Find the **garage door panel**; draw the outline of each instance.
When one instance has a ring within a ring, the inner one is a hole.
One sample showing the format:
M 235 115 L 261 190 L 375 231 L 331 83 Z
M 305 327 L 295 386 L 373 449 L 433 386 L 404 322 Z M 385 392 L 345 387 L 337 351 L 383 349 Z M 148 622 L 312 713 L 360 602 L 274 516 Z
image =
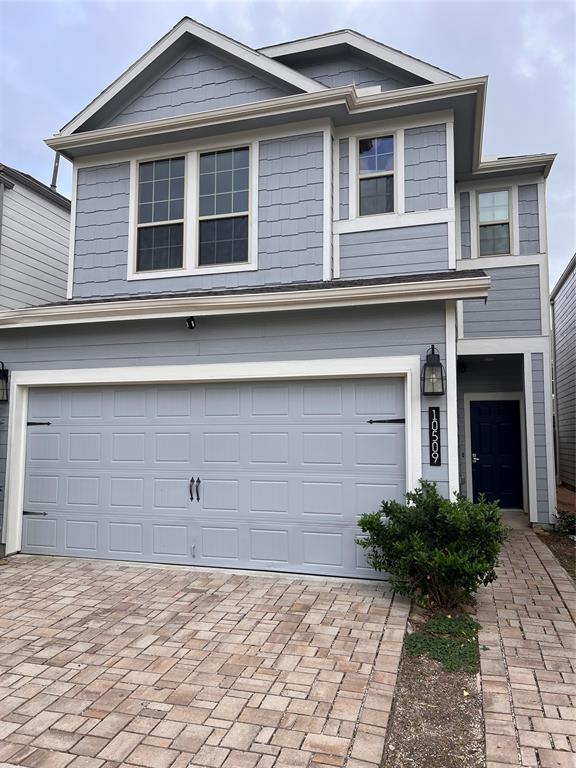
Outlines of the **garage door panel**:
M 24 518 L 23 551 L 142 561 L 298 571 L 321 574 L 373 576 L 356 541 L 358 515 L 379 508 L 382 499 L 402 499 L 405 482 L 404 425 L 366 424 L 369 418 L 403 418 L 405 389 L 400 379 L 244 383 L 240 384 L 139 386 L 30 391 L 30 416 L 52 424 L 28 428 L 26 510 L 47 515 Z M 200 478 L 199 499 L 190 497 L 190 480 Z

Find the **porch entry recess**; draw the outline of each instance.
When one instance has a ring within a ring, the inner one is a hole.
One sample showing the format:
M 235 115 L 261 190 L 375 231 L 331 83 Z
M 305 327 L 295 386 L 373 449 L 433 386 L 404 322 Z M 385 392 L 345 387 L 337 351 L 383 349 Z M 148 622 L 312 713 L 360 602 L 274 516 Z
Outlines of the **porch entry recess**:
M 156 562 L 206 565 L 373 578 L 374 572 L 366 565 L 364 552 L 356 543 L 358 515 L 378 508 L 382 499 L 402 499 L 406 489 L 405 381 L 403 377 L 195 384 L 113 385 L 96 387 L 30 388 L 28 421 L 22 546 L 24 552 Z
M 472 400 L 470 406 L 471 449 L 473 498 L 476 502 L 482 493 L 490 501 L 498 501 L 503 509 L 523 509 L 523 493 L 521 431 L 520 402 L 516 400 Z

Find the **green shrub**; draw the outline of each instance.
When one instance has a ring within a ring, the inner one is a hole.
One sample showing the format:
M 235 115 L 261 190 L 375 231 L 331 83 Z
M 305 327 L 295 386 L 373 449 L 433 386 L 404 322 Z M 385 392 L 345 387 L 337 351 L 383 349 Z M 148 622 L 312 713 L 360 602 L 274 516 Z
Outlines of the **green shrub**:
M 576 535 L 576 513 L 565 510 L 557 510 L 555 517 L 556 521 L 555 526 L 557 531 L 565 535 Z
M 376 569 L 388 572 L 393 586 L 399 592 L 415 599 L 422 605 L 432 602 L 440 606 L 449 607 L 468 601 L 480 585 L 492 582 L 496 577 L 495 568 L 501 546 L 506 536 L 507 527 L 501 521 L 498 505 L 484 500 L 474 503 L 459 495 L 454 502 L 441 496 L 433 482 L 421 481 L 419 488 L 406 494 L 407 505 L 392 501 L 383 502 L 380 511 L 362 515 L 358 524 L 365 535 L 357 542 L 367 550 L 369 563 Z

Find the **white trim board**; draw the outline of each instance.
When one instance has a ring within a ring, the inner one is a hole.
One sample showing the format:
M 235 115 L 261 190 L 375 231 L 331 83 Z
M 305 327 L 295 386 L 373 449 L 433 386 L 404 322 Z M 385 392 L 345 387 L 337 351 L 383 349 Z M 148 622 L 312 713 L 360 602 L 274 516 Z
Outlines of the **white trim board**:
M 28 391 L 30 387 L 47 387 L 169 383 L 191 383 L 233 381 L 238 382 L 275 380 L 324 379 L 368 377 L 403 377 L 405 382 L 405 427 L 406 484 L 407 490 L 415 488 L 422 474 L 420 359 L 417 355 L 410 356 L 278 361 L 159 366 L 143 366 L 108 368 L 14 371 L 11 376 L 8 441 L 8 461 L 6 473 L 6 493 L 4 509 L 4 528 L 7 554 L 19 551 L 21 544 L 25 475 L 26 429 Z
M 478 392 L 474 393 L 464 393 L 464 430 L 465 438 L 464 442 L 466 483 L 466 495 L 469 500 L 473 500 L 472 458 L 471 443 L 471 426 L 470 405 L 472 401 L 497 401 L 502 400 L 519 402 L 522 474 L 523 500 L 523 511 L 530 509 L 530 518 L 532 522 L 532 494 L 528 487 L 529 467 L 529 460 L 527 456 L 527 434 L 525 396 L 522 392 Z
M 70 300 L 73 296 L 74 282 L 75 249 L 76 235 L 76 218 L 77 198 L 78 176 L 78 165 L 73 161 L 72 176 L 71 203 L 69 239 L 68 250 L 68 263 L 67 286 L 66 298 Z
M 458 402 L 457 381 L 456 306 L 456 301 L 447 301 L 445 305 L 446 333 L 446 386 L 448 453 L 449 496 L 460 492 L 459 473 L 458 436 Z
M 239 59 L 243 62 L 296 87 L 300 90 L 309 93 L 326 90 L 325 86 L 270 58 L 230 38 L 195 21 L 188 17 L 184 18 L 156 43 L 78 114 L 61 129 L 60 136 L 68 136 L 81 128 L 83 124 L 123 90 L 139 75 L 143 73 L 160 55 L 164 53 L 182 37 L 188 34 L 218 48 L 222 51 Z
M 481 298 L 487 296 L 491 278 L 486 276 L 372 285 L 364 285 L 291 291 L 231 293 L 221 295 L 185 297 L 175 296 L 167 298 L 90 302 L 56 306 L 43 306 L 0 312 L 0 328 L 7 328 L 144 319 L 252 313 L 274 311 L 293 311 L 316 308 L 354 306 L 464 298 Z

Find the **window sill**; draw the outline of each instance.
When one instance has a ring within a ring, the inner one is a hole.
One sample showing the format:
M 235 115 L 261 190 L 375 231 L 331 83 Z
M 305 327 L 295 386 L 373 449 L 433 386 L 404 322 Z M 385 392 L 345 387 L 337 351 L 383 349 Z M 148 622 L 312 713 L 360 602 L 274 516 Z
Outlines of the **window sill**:
M 333 226 L 334 234 L 340 234 L 413 226 L 441 223 L 449 223 L 455 221 L 454 209 L 445 208 L 431 211 L 422 211 L 403 213 L 393 213 L 370 215 L 353 218 L 353 219 L 334 221 Z
M 232 264 L 209 266 L 200 266 L 190 269 L 179 269 L 156 271 L 150 271 L 139 273 L 130 273 L 126 276 L 128 281 L 135 281 L 168 278 L 176 278 L 216 274 L 232 273 L 257 270 L 257 265 L 253 263 L 244 263 L 240 264 Z

